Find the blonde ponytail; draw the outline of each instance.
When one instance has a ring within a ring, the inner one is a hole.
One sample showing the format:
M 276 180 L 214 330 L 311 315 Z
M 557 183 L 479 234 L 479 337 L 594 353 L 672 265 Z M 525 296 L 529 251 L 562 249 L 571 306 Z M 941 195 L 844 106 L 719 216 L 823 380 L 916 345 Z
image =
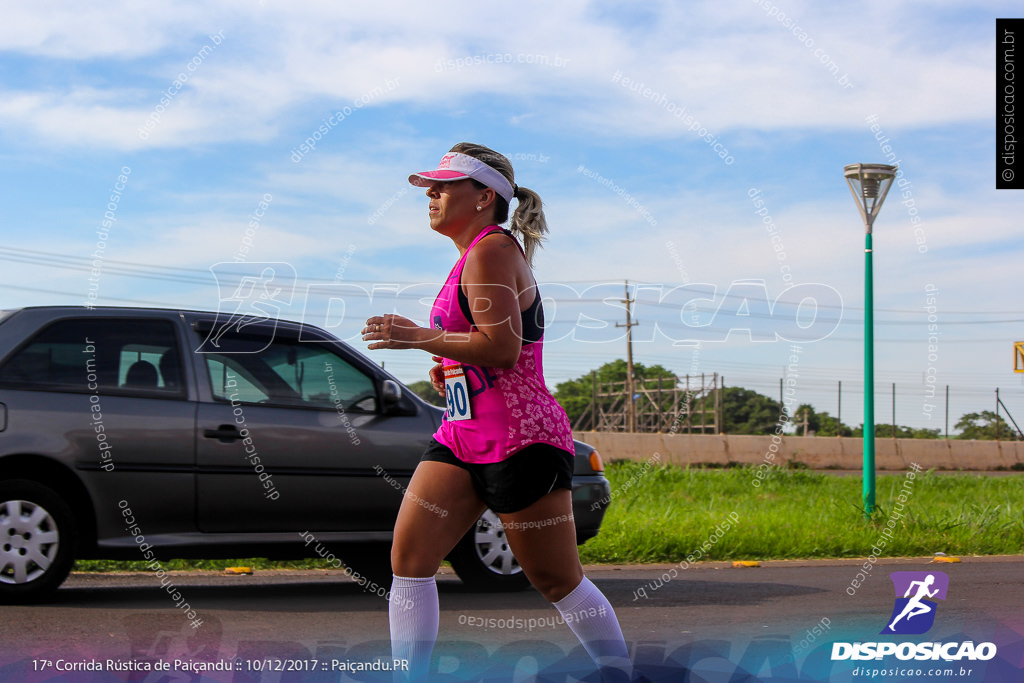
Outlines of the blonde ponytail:
M 527 261 L 532 266 L 535 251 L 546 237 L 548 230 L 545 217 L 543 211 L 541 198 L 533 191 L 527 188 L 517 187 L 515 196 L 519 200 L 511 220 L 510 229 L 519 236 L 522 242 Z

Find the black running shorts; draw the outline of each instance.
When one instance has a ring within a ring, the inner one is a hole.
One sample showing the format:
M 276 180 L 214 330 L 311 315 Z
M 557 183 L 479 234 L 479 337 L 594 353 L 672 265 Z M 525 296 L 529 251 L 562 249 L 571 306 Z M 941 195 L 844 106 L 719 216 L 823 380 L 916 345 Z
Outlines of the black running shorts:
M 525 509 L 553 490 L 562 488 L 571 490 L 574 455 L 551 444 L 538 443 L 527 446 L 506 459 L 495 463 L 468 463 L 459 459 L 450 448 L 432 439 L 420 461 L 432 461 L 448 463 L 465 469 L 470 475 L 475 490 L 487 506 L 496 513 L 511 513 Z

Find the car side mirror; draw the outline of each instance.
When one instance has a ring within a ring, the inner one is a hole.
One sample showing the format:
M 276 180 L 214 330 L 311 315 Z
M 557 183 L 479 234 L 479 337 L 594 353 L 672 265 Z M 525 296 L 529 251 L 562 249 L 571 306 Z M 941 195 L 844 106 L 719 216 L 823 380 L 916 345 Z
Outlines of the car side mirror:
M 400 385 L 393 380 L 389 379 L 383 380 L 381 396 L 383 410 L 386 412 L 396 407 L 402 399 L 402 390 Z

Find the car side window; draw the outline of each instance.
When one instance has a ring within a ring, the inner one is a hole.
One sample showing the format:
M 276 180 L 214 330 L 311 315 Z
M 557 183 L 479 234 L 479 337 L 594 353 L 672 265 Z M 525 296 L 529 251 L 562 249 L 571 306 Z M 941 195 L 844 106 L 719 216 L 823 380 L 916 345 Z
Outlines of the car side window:
M 0 367 L 0 384 L 20 388 L 183 397 L 185 393 L 179 346 L 172 321 L 157 319 L 115 319 L 90 317 L 60 320 L 42 329 Z
M 220 340 L 221 353 L 205 353 L 213 397 L 234 402 L 351 410 L 369 413 L 377 412 L 377 398 L 374 381 L 328 347 L 295 339 L 277 339 L 268 345 L 265 338 L 239 336 Z
M 245 366 L 228 356 L 214 355 L 207 355 L 206 362 L 210 375 L 213 395 L 217 399 L 248 403 L 255 403 L 268 402 L 269 394 L 262 390 L 257 382 L 249 377 Z

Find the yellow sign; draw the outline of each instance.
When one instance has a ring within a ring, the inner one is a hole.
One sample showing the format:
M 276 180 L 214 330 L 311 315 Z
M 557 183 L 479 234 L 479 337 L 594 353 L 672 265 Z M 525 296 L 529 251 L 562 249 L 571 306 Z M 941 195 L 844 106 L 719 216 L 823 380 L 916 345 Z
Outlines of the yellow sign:
M 1024 373 L 1024 342 L 1014 342 L 1014 371 L 1018 373 Z

